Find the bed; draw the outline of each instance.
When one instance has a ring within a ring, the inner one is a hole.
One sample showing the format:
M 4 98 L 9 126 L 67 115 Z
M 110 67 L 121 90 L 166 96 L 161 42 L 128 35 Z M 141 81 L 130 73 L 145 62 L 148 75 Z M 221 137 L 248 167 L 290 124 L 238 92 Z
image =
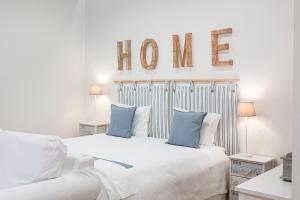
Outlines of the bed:
M 67 139 L 64 140 L 68 147 L 70 153 L 82 153 L 92 155 L 95 159 L 95 165 L 96 173 L 104 186 L 99 192 L 98 200 L 104 200 L 108 199 L 113 200 L 121 199 L 134 200 L 141 199 L 145 200 L 162 199 L 162 200 L 169 199 L 179 200 L 186 199 L 197 199 L 202 200 L 219 198 L 223 200 L 224 196 L 219 196 L 227 193 L 227 181 L 228 159 L 224 152 L 224 148 L 215 146 L 202 146 L 198 149 L 165 144 L 166 140 L 162 139 L 146 137 L 134 137 L 127 139 L 100 134 L 96 135 Z
M 165 81 L 150 82 L 144 81 L 118 81 L 118 103 L 130 106 L 151 106 L 151 115 L 149 119 L 149 137 L 142 137 L 134 136 L 128 139 L 102 134 L 69 139 L 64 140 L 70 152 L 87 154 L 93 156 L 95 160 L 95 171 L 102 184 L 97 200 L 118 200 L 123 199 L 132 200 L 223 200 L 227 198 L 228 159 L 226 155 L 235 154 L 238 150 L 237 125 L 238 85 L 234 82 L 218 82 L 214 81 L 204 82 L 191 81 L 187 82 Z M 175 107 L 190 111 L 213 113 L 221 114 L 221 119 L 214 138 L 214 145 L 202 145 L 198 148 L 191 148 L 167 144 L 166 142 L 170 135 Z

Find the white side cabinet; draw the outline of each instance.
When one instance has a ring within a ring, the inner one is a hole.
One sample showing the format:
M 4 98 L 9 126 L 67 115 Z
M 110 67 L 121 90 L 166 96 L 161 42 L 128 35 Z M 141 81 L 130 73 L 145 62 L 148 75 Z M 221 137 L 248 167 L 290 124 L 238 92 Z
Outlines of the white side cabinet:
M 91 121 L 89 122 L 82 122 L 79 124 L 80 128 L 80 136 L 92 135 L 97 134 L 106 133 L 108 125 L 106 122 L 95 121 Z
M 292 184 L 293 183 L 284 181 L 280 178 L 282 175 L 283 169 L 282 165 L 281 165 L 277 167 L 240 185 L 236 187 L 236 189 L 239 193 L 239 200 L 291 200 L 292 198 Z M 298 199 L 297 197 L 295 200 Z
M 229 157 L 231 159 L 230 166 L 230 200 L 239 200 L 239 194 L 236 190 L 236 186 L 241 184 L 273 168 L 275 159 L 272 157 L 256 155 L 252 155 L 251 157 L 244 156 L 244 154 L 236 154 Z

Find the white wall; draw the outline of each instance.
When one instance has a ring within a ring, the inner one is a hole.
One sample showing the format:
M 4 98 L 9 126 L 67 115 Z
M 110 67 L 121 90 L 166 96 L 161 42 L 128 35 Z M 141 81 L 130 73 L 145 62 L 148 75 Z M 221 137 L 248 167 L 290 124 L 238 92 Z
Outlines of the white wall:
M 4 129 L 33 132 L 38 133 L 59 135 L 63 137 L 73 136 L 78 134 L 78 122 L 84 118 L 84 94 L 83 96 L 84 68 L 85 45 L 84 30 L 85 4 L 84 0 L 0 0 L 0 92 L 0 127 Z
M 161 1 L 129 0 L 125 1 L 109 0 L 88 0 L 85 11 L 85 0 L 26 0 L 6 0 L 0 2 L 0 128 L 59 135 L 66 137 L 78 135 L 78 122 L 84 119 L 84 98 L 85 98 L 87 119 L 95 119 L 93 98 L 87 95 L 89 85 L 96 82 L 106 83 L 106 96 L 98 99 L 98 111 L 101 119 L 108 119 L 109 102 L 116 101 L 116 91 L 111 82 L 112 79 L 201 78 L 240 78 L 241 99 L 255 101 L 258 116 L 249 121 L 250 137 L 249 151 L 253 153 L 269 154 L 279 156 L 291 150 L 292 121 L 293 39 L 293 13 L 292 0 L 226 0 L 181 1 L 167 0 Z M 230 55 L 224 56 L 233 58 L 235 63 L 234 68 L 224 69 L 216 69 L 211 66 L 210 45 L 210 30 L 232 26 L 233 36 L 225 39 L 231 43 Z M 172 44 L 171 35 L 178 32 L 183 40 L 185 32 L 193 32 L 193 46 L 194 68 L 187 70 L 176 70 L 172 68 Z M 142 69 L 139 60 L 139 52 L 142 41 L 150 37 L 157 41 L 159 48 L 159 61 L 156 71 L 147 71 Z M 132 39 L 133 67 L 132 72 L 117 72 L 116 41 Z M 86 85 L 82 85 L 86 77 Z
M 299 143 L 300 139 L 300 103 L 299 105 L 300 99 L 300 81 L 299 77 L 300 71 L 299 65 L 300 67 L 300 59 L 299 55 L 300 51 L 300 42 L 299 37 L 295 37 L 294 66 L 294 113 L 294 124 L 293 145 L 293 195 L 292 195 L 294 200 L 298 199 L 300 196 L 300 173 L 298 169 L 300 168 L 300 147 Z M 295 36 L 299 36 L 300 32 L 300 2 L 296 0 L 294 1 L 295 31 Z
M 116 101 L 116 93 L 110 80 L 116 79 L 201 78 L 240 78 L 241 100 L 255 100 L 258 117 L 249 121 L 249 152 L 279 156 L 291 150 L 292 121 L 293 37 L 293 14 L 292 0 L 248 0 L 244 1 L 236 0 L 205 0 L 201 1 L 195 0 L 184 1 L 164 0 L 154 0 L 150 1 L 142 0 L 129 0 L 125 1 L 109 0 L 88 0 L 86 7 L 86 44 L 87 90 L 88 85 L 97 82 L 106 83 L 106 91 L 107 97 L 99 100 L 98 104 L 102 119 L 108 119 L 108 106 L 111 101 Z M 230 54 L 225 56 L 234 58 L 234 67 L 226 69 L 216 69 L 211 66 L 210 45 L 210 31 L 216 29 L 226 27 L 233 27 L 233 36 L 226 40 L 230 42 L 231 46 Z M 183 38 L 185 32 L 193 32 L 193 46 L 194 68 L 189 70 L 173 70 L 172 65 L 172 34 L 177 33 Z M 139 60 L 140 45 L 145 38 L 153 38 L 157 41 L 159 49 L 159 61 L 156 71 L 146 71 L 142 69 Z M 129 72 L 117 72 L 117 66 L 116 41 L 126 39 L 132 39 L 132 60 L 133 70 Z M 87 96 L 87 105 L 91 105 L 86 112 L 90 119 L 94 117 L 92 110 L 91 98 Z

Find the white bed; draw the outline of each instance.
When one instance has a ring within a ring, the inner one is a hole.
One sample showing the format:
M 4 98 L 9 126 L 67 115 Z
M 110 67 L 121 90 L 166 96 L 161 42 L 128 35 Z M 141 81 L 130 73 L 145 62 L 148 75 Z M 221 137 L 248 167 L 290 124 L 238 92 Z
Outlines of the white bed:
M 217 195 L 227 194 L 227 189 L 228 159 L 224 152 L 224 148 L 213 146 L 201 146 L 200 149 L 196 149 L 165 144 L 166 140 L 148 137 L 134 137 L 127 139 L 102 134 L 68 139 L 64 140 L 68 147 L 69 153 L 80 153 L 87 154 L 101 159 L 95 160 L 95 168 L 104 188 L 99 191 L 98 200 L 117 200 L 121 199 L 134 200 L 152 200 L 156 199 L 163 200 L 188 200 L 192 199 L 205 200 Z M 119 164 L 111 161 L 121 162 Z

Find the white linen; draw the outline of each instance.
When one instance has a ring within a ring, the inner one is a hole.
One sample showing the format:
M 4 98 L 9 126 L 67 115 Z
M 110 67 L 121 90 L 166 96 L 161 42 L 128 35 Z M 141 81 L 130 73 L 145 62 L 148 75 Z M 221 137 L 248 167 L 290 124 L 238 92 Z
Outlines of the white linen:
M 60 138 L 55 136 L 50 136 L 34 134 L 29 134 L 10 131 L 2 131 L 0 135 L 0 156 L 1 160 L 0 169 L 0 189 L 18 186 L 41 181 L 53 178 L 59 177 L 62 171 L 63 164 L 66 156 L 67 148 L 62 142 Z
M 3 200 L 95 200 L 102 191 L 103 185 L 102 187 L 101 181 L 95 172 L 94 168 L 86 168 L 81 170 L 71 173 L 65 176 L 40 182 L 22 186 L 0 190 L 0 199 Z
M 214 145 L 215 138 L 215 134 L 220 120 L 221 119 L 221 115 L 216 113 L 208 113 L 204 119 L 203 122 L 202 126 L 200 130 L 200 145 Z
M 95 160 L 95 167 L 98 171 L 98 174 L 105 188 L 105 192 L 99 199 L 107 199 L 101 197 L 106 196 L 111 200 L 128 198 L 132 200 L 143 199 L 141 200 L 166 199 L 197 199 L 202 200 L 217 194 L 223 194 L 227 192 L 227 167 L 228 159 L 224 153 L 224 149 L 216 146 L 208 146 L 198 149 L 176 146 L 165 144 L 166 140 L 160 139 L 141 137 L 134 137 L 127 139 L 103 135 L 93 135 L 78 138 L 66 139 L 64 141 L 68 146 L 70 152 L 75 153 L 85 153 L 100 158 L 117 161 L 132 165 L 134 167 L 127 169 L 120 165 L 108 161 L 100 160 Z
M 140 106 L 138 107 L 137 108 L 134 117 L 132 127 L 134 136 L 140 136 L 147 137 L 149 134 L 149 125 L 151 109 L 151 106 Z M 134 107 L 132 106 L 127 105 L 123 104 L 119 104 L 119 103 L 114 105 L 127 108 L 130 107 Z
M 77 171 L 81 169 L 88 168 L 94 168 L 94 158 L 90 156 L 82 154 L 75 155 L 71 154 L 68 154 L 64 162 L 61 176 Z

